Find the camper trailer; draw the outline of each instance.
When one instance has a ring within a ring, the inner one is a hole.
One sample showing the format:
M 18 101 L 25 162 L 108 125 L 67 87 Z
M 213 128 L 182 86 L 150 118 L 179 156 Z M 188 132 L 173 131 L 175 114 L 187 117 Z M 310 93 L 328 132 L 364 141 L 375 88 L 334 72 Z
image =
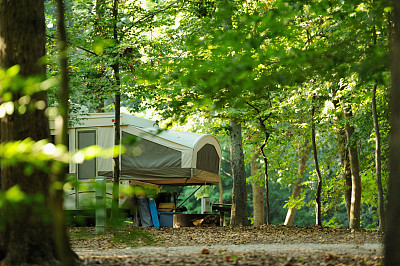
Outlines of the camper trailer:
M 120 118 L 121 142 L 125 148 L 125 152 L 120 155 L 120 189 L 133 184 L 138 184 L 156 187 L 166 185 L 203 185 L 218 184 L 220 180 L 219 174 L 221 155 L 221 148 L 216 138 L 211 135 L 167 130 L 162 130 L 152 121 L 128 114 L 122 113 Z M 94 180 L 104 178 L 106 182 L 107 208 L 111 206 L 112 184 L 111 179 L 113 175 L 114 163 L 113 158 L 104 158 L 99 156 L 91 160 L 87 160 L 80 164 L 69 161 L 69 173 L 74 179 L 72 183 L 64 187 L 65 195 L 64 206 L 65 210 L 80 210 L 90 208 L 94 205 L 95 197 Z M 105 149 L 114 147 L 114 134 L 115 130 L 114 113 L 91 113 L 91 114 L 76 116 L 76 123 L 68 129 L 69 149 L 71 153 L 89 146 L 96 145 Z M 121 207 L 127 199 L 121 190 L 120 205 Z M 55 134 L 54 120 L 50 120 L 51 135 Z

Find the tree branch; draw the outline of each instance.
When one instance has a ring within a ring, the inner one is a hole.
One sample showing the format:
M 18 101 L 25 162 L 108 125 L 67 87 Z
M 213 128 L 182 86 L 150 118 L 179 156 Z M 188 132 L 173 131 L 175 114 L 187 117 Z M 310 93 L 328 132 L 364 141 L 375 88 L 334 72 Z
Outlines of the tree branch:
M 98 56 L 100 56 L 94 52 L 87 49 L 83 47 L 80 46 L 76 46 L 74 47 L 82 50 L 93 55 Z M 51 35 L 47 35 L 46 33 L 46 37 L 53 39 L 55 39 L 57 38 Z M 70 46 L 71 44 L 72 43 L 67 42 Z
M 265 121 L 269 119 L 272 114 L 271 111 L 267 116 L 259 117 L 258 119 L 261 124 L 264 124 Z M 259 108 L 252 104 L 247 101 L 246 100 L 246 104 L 250 106 L 251 107 L 256 110 L 257 114 L 260 114 L 261 112 Z
M 164 7 L 150 13 L 136 21 L 132 23 L 132 25 L 128 27 L 126 31 L 123 32 L 125 33 L 130 30 L 136 25 L 149 19 L 154 17 L 156 15 L 170 8 L 176 4 L 177 3 L 181 1 L 182 0 L 177 0 L 175 1 L 174 1 L 168 5 Z
M 253 110 L 254 108 L 259 115 L 260 113 L 259 107 L 258 109 L 255 105 L 254 105 L 250 103 L 247 101 L 246 100 L 246 104 L 253 108 Z

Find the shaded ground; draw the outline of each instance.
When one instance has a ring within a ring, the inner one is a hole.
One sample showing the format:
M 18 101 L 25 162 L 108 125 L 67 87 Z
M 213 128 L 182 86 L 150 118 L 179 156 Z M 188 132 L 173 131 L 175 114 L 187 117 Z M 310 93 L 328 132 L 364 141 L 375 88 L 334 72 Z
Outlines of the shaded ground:
M 264 226 L 262 227 L 215 227 L 159 228 L 126 228 L 119 231 L 109 231 L 106 235 L 93 237 L 94 229 L 85 229 L 87 236 L 79 237 L 72 237 L 72 244 L 74 249 L 83 260 L 84 265 L 165 265 L 169 264 L 178 265 L 202 264 L 207 265 L 383 265 L 382 237 L 376 230 L 367 230 L 353 231 L 346 229 L 292 227 L 278 226 Z M 73 234 L 76 229 L 71 229 Z

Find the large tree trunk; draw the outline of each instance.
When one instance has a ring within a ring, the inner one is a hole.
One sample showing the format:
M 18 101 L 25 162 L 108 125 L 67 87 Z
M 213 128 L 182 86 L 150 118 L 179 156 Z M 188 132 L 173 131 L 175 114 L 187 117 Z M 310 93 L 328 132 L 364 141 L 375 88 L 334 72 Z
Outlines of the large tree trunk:
M 381 142 L 380 131 L 377 112 L 376 103 L 376 91 L 377 87 L 376 83 L 373 87 L 372 104 L 372 110 L 374 126 L 375 136 L 375 150 L 376 180 L 378 192 L 378 205 L 379 227 L 379 231 L 382 232 L 384 231 L 384 198 L 381 177 Z
M 392 43 L 393 47 L 391 57 L 392 61 L 391 70 L 392 83 L 391 98 L 391 135 L 390 148 L 391 152 L 390 163 L 389 189 L 387 210 L 386 214 L 385 237 L 385 265 L 391 266 L 394 265 L 400 265 L 400 232 L 399 228 L 400 214 L 400 136 L 400 54 L 400 2 L 396 0 L 393 1 L 394 11 L 394 39 Z
M 292 194 L 293 199 L 297 199 L 300 195 L 302 187 L 301 183 L 303 182 L 304 172 L 305 174 L 306 165 L 310 152 L 311 151 L 308 138 L 306 138 L 303 146 L 301 146 L 300 145 L 298 154 L 299 158 L 297 174 L 298 178 L 295 186 L 293 187 Z M 294 219 L 296 210 L 296 206 L 292 207 L 289 207 L 287 213 L 284 225 L 289 226 L 293 224 Z
M 264 224 L 264 220 L 265 216 L 264 211 L 264 189 L 261 183 L 257 182 L 258 183 L 252 183 L 253 201 L 253 225 L 256 226 L 260 226 Z M 251 175 L 254 176 L 258 173 L 256 173 L 261 167 L 261 166 L 259 162 L 260 156 L 259 152 L 257 152 L 257 153 L 253 155 L 251 163 Z M 261 177 L 257 177 L 260 179 L 261 181 Z
M 53 231 L 50 223 L 46 222 L 43 215 L 48 217 L 49 213 L 47 202 L 49 185 L 49 175 L 39 170 L 34 170 L 32 174 L 27 176 L 22 163 L 11 167 L 2 167 L 1 171 L 3 192 L 18 184 L 20 189 L 29 196 L 38 195 L 43 195 L 45 200 L 41 202 L 19 203 L 18 211 L 13 213 L 13 220 L 6 222 L 5 229 L 0 236 L 0 259 L 7 265 L 20 265 L 24 264 L 57 265 L 56 253 L 54 243 Z M 18 64 L 20 68 L 20 74 L 22 78 L 34 76 L 45 79 L 45 66 L 38 61 L 45 55 L 45 32 L 44 1 L 38 0 L 26 0 L 12 1 L 0 0 L 0 68 L 8 68 Z M 49 123 L 44 109 L 40 108 L 20 114 L 16 110 L 13 114 L 5 115 L 1 120 L 1 143 L 25 139 L 29 137 L 34 140 L 49 139 Z M 47 95 L 42 91 L 31 96 L 31 103 L 40 101 L 47 102 Z M 11 99 L 16 103 L 23 93 L 14 91 Z M 39 208 L 45 213 L 36 213 Z M 1 212 L 7 211 L 4 207 Z
M 360 222 L 361 200 L 361 182 L 358 152 L 356 145 L 356 140 L 352 139 L 354 132 L 354 127 L 349 124 L 349 121 L 347 121 L 345 126 L 347 141 L 347 145 L 349 153 L 349 157 L 351 173 L 352 187 L 351 201 L 349 227 L 352 229 L 360 229 Z M 353 116 L 350 110 L 346 115 L 347 120 Z
M 244 157 L 242 145 L 242 139 L 241 124 L 234 119 L 230 119 L 230 148 L 231 164 L 233 179 L 232 202 L 231 216 L 231 220 L 230 225 L 235 226 L 248 225 L 247 208 L 247 200 L 246 177 L 245 170 Z

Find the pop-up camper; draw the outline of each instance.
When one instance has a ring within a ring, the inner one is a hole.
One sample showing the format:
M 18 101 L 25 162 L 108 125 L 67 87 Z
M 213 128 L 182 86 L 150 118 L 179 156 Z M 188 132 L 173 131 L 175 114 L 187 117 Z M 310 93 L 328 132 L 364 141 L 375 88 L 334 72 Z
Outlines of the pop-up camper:
M 211 135 L 159 129 L 155 122 L 127 114 L 122 113 L 120 118 L 121 136 L 121 143 L 126 147 L 126 152 L 120 156 L 121 184 L 128 185 L 130 181 L 144 184 L 161 185 L 187 185 L 218 184 L 220 180 L 219 174 L 221 155 L 221 148 L 216 138 Z M 107 197 L 111 199 L 111 178 L 113 174 L 114 163 L 112 158 L 97 157 L 79 164 L 69 161 L 69 172 L 78 182 L 88 186 L 71 186 L 65 189 L 66 196 L 64 206 L 65 210 L 74 210 L 88 208 L 94 201 L 95 195 L 92 184 L 95 178 L 105 177 L 107 181 Z M 114 146 L 114 134 L 115 130 L 114 119 L 114 113 L 94 113 L 77 117 L 77 123 L 69 128 L 69 149 L 71 153 L 94 144 L 106 149 Z M 51 135 L 55 134 L 54 120 L 50 120 Z M 133 145 L 123 144 L 133 139 L 137 142 Z

